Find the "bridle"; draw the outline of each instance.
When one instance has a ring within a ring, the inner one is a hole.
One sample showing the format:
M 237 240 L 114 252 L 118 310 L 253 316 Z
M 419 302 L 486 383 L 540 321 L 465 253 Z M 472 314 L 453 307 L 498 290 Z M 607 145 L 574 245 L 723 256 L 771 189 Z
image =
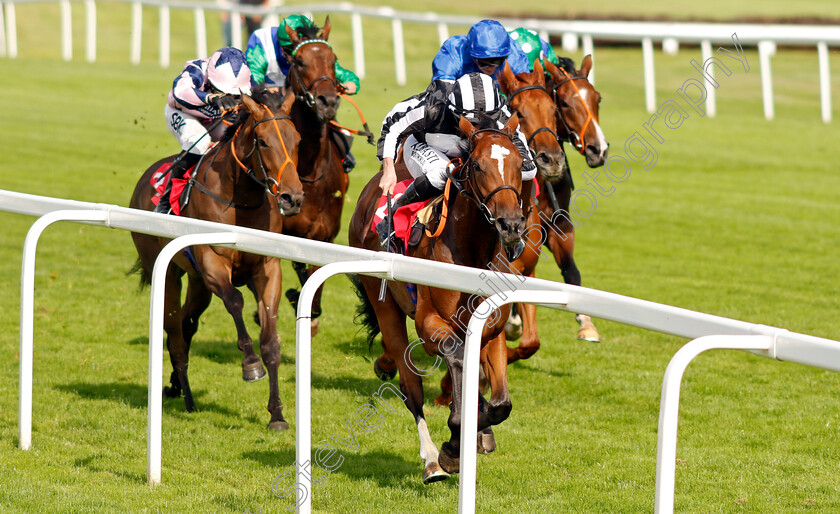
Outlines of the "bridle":
M 514 192 L 521 208 L 522 204 L 520 192 L 514 187 L 508 184 L 504 184 L 494 189 L 487 194 L 483 196 L 475 180 L 474 174 L 470 172 L 475 164 L 472 160 L 472 154 L 475 148 L 475 139 L 479 133 L 496 133 L 504 136 L 513 142 L 512 136 L 503 130 L 490 128 L 476 130 L 469 138 L 469 156 L 458 169 L 462 170 L 462 177 L 458 178 L 447 172 L 448 177 L 456 187 L 460 195 L 464 196 L 474 202 L 490 224 L 494 223 L 495 219 L 487 206 L 490 199 L 498 193 L 505 190 L 510 190 Z M 468 183 L 471 191 L 468 191 L 463 185 L 464 181 Z
M 252 116 L 253 123 L 252 128 L 253 137 L 251 150 L 240 160 L 236 153 L 236 140 L 243 125 L 239 126 L 231 139 L 230 148 L 232 156 L 241 169 L 245 171 L 247 176 L 263 188 L 266 194 L 276 197 L 279 195 L 279 182 L 286 167 L 290 164 L 294 167 L 294 163 L 285 144 L 285 141 L 281 134 L 277 120 L 290 120 L 289 116 L 283 115 L 275 116 L 267 106 L 260 104 L 272 115 L 258 121 Z M 277 171 L 277 179 L 272 178 L 267 171 L 264 160 L 261 153 L 259 140 L 256 129 L 259 124 L 271 121 L 277 133 L 286 159 Z M 250 206 L 242 205 L 221 198 L 199 182 L 193 183 L 200 191 L 221 203 L 236 209 L 257 209 L 263 205 L 265 198 L 264 194 L 262 200 L 257 206 Z M 255 151 L 262 178 L 258 177 L 252 168 L 245 165 L 242 161 L 252 160 Z M 207 169 L 211 167 L 223 145 L 218 145 L 215 153 Z
M 571 76 L 563 67 L 557 67 L 565 76 L 565 78 L 553 86 L 552 91 L 555 103 L 558 105 L 559 112 L 558 91 L 561 86 L 566 83 L 571 83 L 576 93 L 580 98 L 582 104 L 587 114 L 587 119 L 582 129 L 579 134 L 572 130 L 560 112 L 558 117 L 561 121 L 566 131 L 570 136 L 569 142 L 583 155 L 585 151 L 585 133 L 589 125 L 595 118 L 586 102 L 585 102 L 575 81 L 580 80 L 589 80 L 583 76 Z M 575 140 L 573 142 L 571 137 Z
M 296 54 L 300 48 L 307 44 L 316 43 L 324 43 L 332 52 L 332 48 L 326 40 L 322 39 L 308 39 L 298 43 L 291 52 L 292 59 L 290 65 L 290 76 L 293 75 L 296 83 L 300 91 L 295 93 L 302 96 L 309 107 L 315 110 L 315 98 L 311 91 L 314 86 L 321 82 L 326 81 L 330 83 L 335 89 L 337 93 L 342 91 L 343 89 L 335 79 L 327 75 L 322 75 L 313 79 L 307 86 L 303 81 L 295 59 Z
M 546 87 L 538 84 L 524 86 L 512 92 L 508 99 L 508 105 L 512 106 L 513 99 L 519 94 L 529 90 L 540 90 L 544 92 L 551 98 L 553 97 L 548 91 Z M 549 127 L 543 126 L 535 130 L 527 139 L 527 144 L 533 156 L 535 152 L 531 147 L 533 141 L 537 135 L 543 132 L 548 132 L 556 139 L 558 139 L 556 132 Z M 521 112 L 517 111 L 521 118 L 525 117 Z

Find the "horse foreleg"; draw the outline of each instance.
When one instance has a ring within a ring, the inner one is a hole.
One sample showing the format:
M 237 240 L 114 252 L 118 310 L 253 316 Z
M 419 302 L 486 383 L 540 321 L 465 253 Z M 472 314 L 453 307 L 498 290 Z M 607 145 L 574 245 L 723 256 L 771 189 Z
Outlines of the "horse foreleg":
M 520 342 L 517 348 L 511 348 L 507 347 L 507 363 L 515 362 L 520 359 L 526 359 L 532 356 L 540 347 L 540 342 L 537 330 L 536 317 L 536 306 L 532 304 L 515 304 L 521 319 L 522 329 L 522 334 Z
M 311 337 L 314 337 L 318 332 L 320 328 L 320 317 L 322 313 L 321 306 L 321 299 L 323 286 L 320 286 L 313 297 L 310 325 L 311 325 Z M 302 287 L 308 279 L 319 267 L 303 264 L 305 263 L 293 262 L 293 268 L 297 275 Z M 301 291 L 290 287 L 285 293 L 293 308 L 297 310 L 297 302 Z
M 492 393 L 489 402 L 479 413 L 479 430 L 499 424 L 508 418 L 512 408 L 512 404 L 509 394 L 507 375 L 507 348 L 504 335 L 500 333 L 482 349 L 482 366 L 489 381 Z
M 574 227 L 568 221 L 564 220 L 560 223 L 552 226 L 547 230 L 548 236 L 546 243 L 549 247 L 562 273 L 566 283 L 581 286 L 581 276 L 573 258 L 574 244 Z M 578 339 L 593 342 L 600 342 L 600 337 L 596 328 L 588 315 L 578 314 L 576 318 L 580 325 L 577 336 Z
M 279 396 L 278 370 L 281 357 L 280 342 L 276 327 L 278 314 L 278 309 L 281 296 L 282 272 L 279 259 L 266 259 L 263 272 L 254 277 L 254 285 L 259 297 L 258 308 L 261 329 L 260 344 L 261 355 L 269 376 L 269 398 L 267 409 L 272 416 L 268 425 L 270 429 L 281 431 L 287 430 L 289 426 L 282 413 L 282 403 Z
M 424 464 L 424 483 L 430 483 L 446 479 L 448 475 L 438 463 L 439 453 L 430 435 L 423 410 L 424 398 L 422 379 L 418 369 L 411 360 L 410 349 L 406 327 L 406 315 L 400 308 L 388 289 L 383 302 L 378 302 L 380 280 L 369 277 L 359 276 L 368 299 L 373 299 L 372 304 L 382 336 L 383 353 L 374 365 L 375 371 L 384 364 L 393 364 L 399 375 L 400 389 L 404 397 L 404 403 L 413 416 L 417 427 L 420 446 L 419 454 Z
M 265 377 L 266 372 L 259 358 L 253 350 L 253 342 L 247 331 L 242 314 L 244 303 L 243 295 L 234 287 L 230 280 L 230 266 L 224 259 L 207 256 L 210 252 L 204 252 L 202 271 L 207 286 L 214 294 L 221 298 L 227 310 L 234 320 L 237 333 L 237 345 L 243 353 L 242 368 L 242 379 L 250 382 L 259 380 Z

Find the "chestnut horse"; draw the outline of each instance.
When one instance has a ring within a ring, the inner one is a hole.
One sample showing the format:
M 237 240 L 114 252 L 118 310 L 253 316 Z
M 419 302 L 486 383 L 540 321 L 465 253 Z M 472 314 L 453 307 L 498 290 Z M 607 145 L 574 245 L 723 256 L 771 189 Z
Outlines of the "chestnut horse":
M 328 16 L 321 31 L 315 26 L 303 30 L 303 37 L 290 27 L 286 29 L 292 43 L 290 49 L 283 50 L 290 65 L 287 83 L 295 92 L 297 99 L 291 113 L 295 126 L 301 135 L 298 170 L 306 199 L 299 215 L 286 221 L 283 228 L 284 234 L 320 241 L 333 242 L 341 226 L 341 216 L 349 180 L 343 168 L 337 147 L 332 141 L 330 122 L 335 119 L 340 100 L 339 95 L 341 88 L 335 74 L 336 55 L 327 41 L 331 27 Z M 313 335 L 317 332 L 321 310 L 321 287 L 313 299 L 312 316 Z M 302 284 L 318 268 L 294 262 L 294 267 Z M 286 294 L 294 305 L 299 291 L 289 290 Z
M 609 146 L 599 125 L 599 107 L 601 96 L 587 79 L 592 63 L 591 56 L 586 55 L 579 72 L 567 58 L 560 69 L 548 60 L 545 67 L 551 79 L 546 83 L 539 79 L 536 83 L 533 72 L 528 79 L 524 74 L 515 77 L 507 69 L 500 81 L 501 90 L 509 95 L 512 109 L 521 113 L 523 131 L 529 139 L 530 145 L 537 154 L 538 177 L 540 189 L 537 209 L 533 214 L 542 228 L 541 243 L 550 249 L 566 283 L 581 286 L 581 276 L 574 260 L 574 226 L 569 210 L 573 184 L 568 165 L 548 167 L 539 157 L 536 135 L 541 131 L 547 134 L 555 126 L 557 139 L 568 142 L 585 157 L 590 168 L 604 164 Z M 530 357 L 539 347 L 535 321 L 535 307 L 531 305 L 515 305 L 515 314 L 506 328 L 510 340 L 522 336 L 518 348 L 508 350 L 510 361 Z M 596 342 L 601 339 L 589 316 L 580 314 L 575 317 L 579 324 L 578 339 Z M 545 121 L 545 114 L 552 104 L 556 107 L 554 111 L 557 123 Z M 543 121 L 535 124 L 536 116 L 522 115 L 524 109 L 543 113 Z M 536 259 L 529 244 L 521 259 Z M 540 86 L 550 92 L 551 98 L 538 93 Z M 539 61 L 535 61 L 535 70 L 544 70 Z M 528 265 L 518 264 L 519 269 L 527 269 Z M 518 91 L 525 94 L 517 99 Z
M 376 359 L 374 370 L 383 380 L 392 377 L 399 371 L 400 388 L 405 397 L 405 404 L 415 418 L 420 440 L 420 455 L 424 462 L 424 483 L 440 480 L 459 470 L 461 406 L 461 385 L 464 331 L 473 309 L 472 295 L 418 284 L 416 310 L 403 283 L 390 282 L 383 301 L 378 301 L 381 280 L 360 276 L 363 320 L 368 326 L 371 344 L 377 332 L 382 332 L 383 354 Z M 520 243 L 526 220 L 521 205 L 522 182 L 521 175 L 522 158 L 511 140 L 519 119 L 514 115 L 500 131 L 493 120 L 484 118 L 477 127 L 462 117 L 459 125 L 469 142 L 469 157 L 454 175 L 461 175 L 449 183 L 462 191 L 447 198 L 448 221 L 437 236 L 424 234 L 417 246 L 410 249 L 409 256 L 486 269 L 500 264 L 510 250 Z M 430 436 L 423 412 L 424 398 L 422 379 L 411 362 L 405 316 L 414 317 L 416 329 L 426 353 L 443 357 L 453 380 L 453 396 L 448 423 L 452 438 L 443 444 L 439 453 Z M 482 346 L 497 349 L 489 359 L 499 370 L 493 376 L 491 400 L 479 399 L 479 449 L 487 453 L 496 448 L 489 427 L 500 423 L 508 417 L 511 407 L 507 384 L 505 347 L 502 322 L 486 325 L 482 337 Z M 379 250 L 379 237 L 369 229 L 382 192 L 379 187 L 380 173 L 372 178 L 363 191 L 351 221 L 349 239 L 351 246 Z M 400 179 L 409 178 L 407 169 L 401 163 L 396 168 Z M 501 307 L 500 320 L 507 319 L 509 308 Z
M 275 232 L 281 231 L 285 216 L 295 215 L 300 209 L 303 193 L 296 169 L 299 136 L 288 116 L 295 96 L 289 93 L 283 101 L 279 96 L 261 95 L 256 90 L 253 98 L 243 95 L 244 106 L 219 143 L 205 155 L 192 173 L 193 193 L 180 215 Z M 164 327 L 172 365 L 171 386 L 164 389 L 164 395 L 175 397 L 183 393 L 187 411 L 193 411 L 195 406 L 187 375 L 190 342 L 197 330 L 199 317 L 207 308 L 214 294 L 221 298 L 235 322 L 239 348 L 243 352 L 242 376 L 245 381 L 255 381 L 264 377 L 266 372 L 254 350 L 242 317 L 243 295 L 235 288 L 249 283 L 256 294 L 261 332 L 259 344 L 262 359 L 268 369 L 270 391 L 268 409 L 271 415 L 269 429 L 287 430 L 278 389 L 278 369 L 280 358 L 280 343 L 276 328 L 277 311 L 281 296 L 281 260 L 219 247 L 194 246 L 191 259 L 183 253 L 177 256 L 167 270 L 166 278 Z M 141 285 L 150 283 L 156 257 L 169 239 L 137 233 L 131 233 L 140 258 L 135 268 L 141 272 Z M 153 210 L 151 176 L 162 164 L 174 160 L 172 155 L 159 161 L 145 171 L 132 194 L 130 208 Z M 185 273 L 189 276 L 185 304 L 181 306 L 181 277 Z

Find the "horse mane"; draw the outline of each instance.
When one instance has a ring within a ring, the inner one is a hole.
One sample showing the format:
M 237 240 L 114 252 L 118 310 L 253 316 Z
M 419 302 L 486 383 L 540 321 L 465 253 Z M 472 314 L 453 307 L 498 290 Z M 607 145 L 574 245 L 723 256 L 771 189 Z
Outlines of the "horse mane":
M 574 77 L 579 75 L 578 71 L 576 70 L 574 61 L 570 58 L 566 57 L 558 57 L 558 67 L 566 71 L 570 76 Z
M 250 94 L 251 98 L 258 103 L 264 105 L 274 112 L 279 110 L 285 98 L 285 92 L 270 90 L 263 84 L 255 87 Z M 233 137 L 236 132 L 250 116 L 250 111 L 246 108 L 240 107 L 230 125 L 225 130 L 219 141 L 221 143 L 229 142 Z
M 476 121 L 474 124 L 479 130 L 484 129 L 497 129 L 498 127 L 497 121 L 501 113 L 501 109 L 492 115 L 484 112 L 478 112 Z
M 321 28 L 314 24 L 313 25 L 299 28 L 297 32 L 300 37 L 305 40 L 316 39 L 319 32 Z

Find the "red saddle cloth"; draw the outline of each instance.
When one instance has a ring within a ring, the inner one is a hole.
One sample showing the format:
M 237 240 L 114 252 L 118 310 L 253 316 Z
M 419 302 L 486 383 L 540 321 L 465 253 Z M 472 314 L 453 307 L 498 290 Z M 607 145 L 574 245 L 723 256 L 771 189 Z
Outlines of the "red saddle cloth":
M 416 218 L 417 213 L 431 200 L 406 205 L 398 208 L 394 213 L 393 220 L 395 236 L 401 240 L 406 247 L 406 254 L 408 249 L 407 246 L 412 226 Z M 387 198 L 384 194 L 380 199 L 373 218 L 371 230 L 376 233 L 376 225 L 385 218 L 387 210 Z M 396 184 L 392 198 L 392 204 L 403 195 L 406 189 L 413 179 L 407 179 Z
M 159 205 L 160 198 L 165 190 L 167 182 L 170 178 L 169 169 L 173 163 L 163 163 L 152 175 L 150 182 L 157 193 L 151 199 L 154 205 Z M 173 185 L 170 194 L 170 205 L 174 214 L 180 215 L 180 198 L 185 186 L 189 179 L 195 167 L 193 165 L 184 175 L 182 179 L 173 179 Z

